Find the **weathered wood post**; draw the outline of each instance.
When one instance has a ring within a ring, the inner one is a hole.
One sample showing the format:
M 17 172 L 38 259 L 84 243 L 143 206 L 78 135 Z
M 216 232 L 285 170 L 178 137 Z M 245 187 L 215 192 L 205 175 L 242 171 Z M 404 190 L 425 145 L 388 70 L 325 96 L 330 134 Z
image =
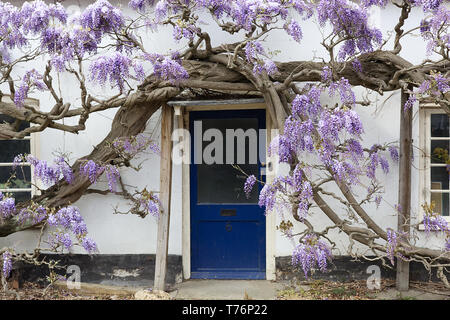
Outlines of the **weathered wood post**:
M 397 231 L 401 232 L 405 232 L 409 240 L 410 230 L 411 193 L 411 178 L 412 142 L 412 107 L 405 109 L 404 106 L 410 95 L 402 88 L 401 95 L 400 122 L 400 135 L 399 158 L 399 185 L 398 202 L 399 206 Z M 407 291 L 409 288 L 409 262 L 397 258 L 396 283 L 397 290 L 402 291 Z
M 169 237 L 170 211 L 171 194 L 172 174 L 172 142 L 171 137 L 173 129 L 173 108 L 165 104 L 162 106 L 161 117 L 161 149 L 160 172 L 160 199 L 162 206 L 162 211 L 158 221 L 157 244 L 155 270 L 154 288 L 158 290 L 165 290 L 165 282 L 167 266 L 168 243 Z

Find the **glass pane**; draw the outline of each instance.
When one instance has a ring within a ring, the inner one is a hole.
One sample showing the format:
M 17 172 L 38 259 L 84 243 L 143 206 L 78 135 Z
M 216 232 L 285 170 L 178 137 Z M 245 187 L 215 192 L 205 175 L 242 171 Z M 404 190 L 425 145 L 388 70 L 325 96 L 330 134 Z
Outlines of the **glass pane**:
M 0 115 L 0 123 L 11 123 L 9 124 L 16 122 L 16 119 L 7 115 L 1 114 Z M 25 121 L 21 121 L 19 120 L 18 126 L 18 130 L 16 131 L 21 131 L 30 126 L 30 123 Z
M 449 216 L 449 194 L 447 193 L 431 193 L 431 202 L 434 203 L 434 212 L 439 213 L 444 216 Z
M 17 192 L 11 193 L 11 195 L 14 199 L 15 197 L 15 202 L 18 203 L 24 201 L 30 200 L 31 198 L 31 192 L 27 191 L 28 192 Z
M 27 188 L 31 188 L 31 168 L 28 166 L 21 166 L 23 167 L 18 166 L 14 171 L 12 167 L 7 166 L 3 167 L 0 167 L 0 189 L 6 189 Z M 15 178 L 13 178 L 9 181 L 9 185 L 6 185 L 7 181 L 15 172 Z
M 449 119 L 447 114 L 432 114 L 431 117 L 431 136 L 434 137 L 449 137 Z
M 4 163 L 7 162 L 13 162 L 15 156 L 19 154 L 31 153 L 30 152 L 30 140 L 0 140 L 0 162 Z
M 431 162 L 434 163 L 447 163 L 449 159 L 449 145 L 450 141 L 435 140 L 431 140 Z
M 255 118 L 234 118 L 232 119 L 202 119 L 202 131 L 204 132 L 210 129 L 216 129 L 215 133 L 220 134 L 223 138 L 216 141 L 217 148 L 211 148 L 216 139 L 211 137 L 211 141 L 203 141 L 202 145 L 203 155 L 201 164 L 197 164 L 197 179 L 198 203 L 258 203 L 258 187 L 254 187 L 248 200 L 243 189 L 246 177 L 243 173 L 233 167 L 232 164 L 236 164 L 248 175 L 255 175 L 259 180 L 258 167 L 258 120 Z M 245 135 L 240 135 L 235 131 L 228 131 L 228 137 L 226 129 L 242 129 Z M 215 158 L 217 162 L 210 164 L 205 164 L 213 162 L 206 158 Z M 239 137 L 237 139 L 234 134 Z M 217 150 L 221 147 L 221 151 Z
M 449 174 L 446 168 L 447 167 L 432 167 L 431 170 L 431 189 L 440 189 L 445 190 L 449 189 Z

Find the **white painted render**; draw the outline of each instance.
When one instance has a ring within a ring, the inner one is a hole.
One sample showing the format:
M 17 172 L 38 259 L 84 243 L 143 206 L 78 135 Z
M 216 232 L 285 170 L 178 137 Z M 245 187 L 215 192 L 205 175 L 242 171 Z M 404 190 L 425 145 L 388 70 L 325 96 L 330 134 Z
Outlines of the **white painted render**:
M 125 211 L 128 203 L 117 196 L 92 195 L 83 196 L 75 205 L 79 207 L 86 221 L 89 232 L 97 243 L 101 254 L 139 254 L 156 252 L 157 220 L 153 217 L 149 216 L 144 219 L 131 215 L 113 215 L 112 207 L 117 205 Z M 91 115 L 87 123 L 87 129 L 78 135 L 48 129 L 40 134 L 39 154 L 41 159 L 52 161 L 52 153 L 57 150 L 69 152 L 72 161 L 91 152 L 92 148 L 104 138 L 109 131 L 116 110 L 105 110 Z M 399 91 L 379 96 L 371 92 L 370 97 L 376 99 L 376 105 L 368 107 L 357 107 L 364 124 L 365 132 L 363 136 L 364 146 L 370 146 L 375 143 L 397 141 L 399 136 L 400 97 Z M 310 21 L 302 23 L 304 37 L 301 44 L 298 44 L 280 31 L 275 31 L 267 40 L 267 48 L 281 50 L 275 60 L 306 60 L 315 57 L 325 57 L 325 52 L 319 45 L 320 34 L 316 25 Z M 183 211 L 182 172 L 181 165 L 174 165 L 173 174 L 169 244 L 169 254 L 181 255 L 188 248 L 183 249 L 183 243 L 187 242 L 188 233 L 182 234 Z M 391 170 L 387 176 L 379 172 L 379 179 L 384 184 L 386 192 L 378 210 L 373 204 L 365 207 L 375 221 L 383 227 L 396 227 L 397 221 L 394 206 L 397 202 L 398 188 L 398 165 L 390 160 Z M 139 189 L 146 188 L 156 191 L 159 187 L 159 157 L 150 153 L 142 156 L 140 160 L 145 160 L 141 172 L 135 172 L 131 169 L 121 170 L 124 182 Z M 289 256 L 292 252 L 293 244 L 274 229 L 281 220 L 280 213 L 273 212 L 267 217 L 274 222 L 268 224 L 268 245 L 271 262 L 275 256 Z M 170 48 L 179 48 L 184 45 L 171 41 L 171 31 L 163 28 L 157 33 L 148 33 L 147 47 L 149 51 L 166 53 Z M 403 40 L 402 57 L 416 63 L 421 62 L 425 57 L 425 45 L 421 38 L 410 37 Z M 19 249 L 32 249 L 37 235 L 37 231 L 25 231 L 0 239 L 0 247 L 11 245 Z M 412 216 L 418 220 L 421 216 L 419 197 L 419 148 L 414 148 L 414 168 L 412 180 Z M 392 30 L 400 11 L 392 6 L 374 13 L 373 22 L 383 30 Z M 79 94 L 77 84 L 67 74 L 62 74 L 59 80 L 61 84 L 60 89 L 66 100 L 76 107 Z M 327 217 L 315 208 L 312 215 L 311 222 L 320 229 L 325 228 L 330 222 Z M 41 110 L 48 111 L 52 106 L 50 96 L 45 93 L 37 92 L 31 96 L 38 99 Z M 339 249 L 336 253 L 345 255 L 347 251 L 348 241 L 345 235 L 332 232 Z M 148 122 L 147 132 L 154 132 L 155 138 L 159 140 L 159 111 Z M 426 239 L 420 231 L 422 237 L 421 244 L 438 248 L 443 244 L 443 239 L 433 235 Z M 419 107 L 414 106 L 414 145 L 418 147 L 419 135 Z M 235 38 L 218 31 L 212 33 L 213 46 Z M 84 6 L 88 1 L 65 1 L 64 5 L 69 4 Z M 96 188 L 108 188 L 103 176 Z M 123 10 L 126 15 L 131 13 L 124 1 Z M 357 95 L 366 94 L 365 90 L 356 87 Z M 107 89 L 96 86 L 99 96 Z M 36 61 L 36 65 L 43 65 L 43 61 Z M 413 22 L 408 20 L 405 29 Z M 80 248 L 73 251 L 83 253 Z M 274 269 L 273 262 L 268 268 Z M 344 213 L 342 208 L 339 212 Z

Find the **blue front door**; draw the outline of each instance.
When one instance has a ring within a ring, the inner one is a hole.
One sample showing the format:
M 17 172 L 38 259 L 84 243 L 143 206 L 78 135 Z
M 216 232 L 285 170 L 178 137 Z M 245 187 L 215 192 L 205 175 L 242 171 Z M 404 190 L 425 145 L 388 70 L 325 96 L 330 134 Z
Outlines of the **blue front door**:
M 259 179 L 263 179 L 261 162 L 265 160 L 265 110 L 242 110 L 238 111 L 199 111 L 190 113 L 191 146 L 192 146 L 190 173 L 191 183 L 191 278 L 220 279 L 265 279 L 265 221 L 264 208 L 259 207 L 258 198 L 261 185 L 255 186 L 248 198 L 244 191 L 244 185 L 247 175 L 254 175 Z M 243 171 L 237 170 L 236 165 Z

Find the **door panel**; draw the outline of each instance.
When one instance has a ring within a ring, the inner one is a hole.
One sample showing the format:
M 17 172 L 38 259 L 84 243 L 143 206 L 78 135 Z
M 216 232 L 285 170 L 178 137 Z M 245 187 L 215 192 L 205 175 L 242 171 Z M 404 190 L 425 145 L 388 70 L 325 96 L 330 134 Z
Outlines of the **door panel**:
M 264 209 L 257 205 L 260 186 L 255 186 L 249 198 L 246 197 L 243 188 L 247 176 L 231 165 L 236 163 L 247 174 L 253 174 L 259 178 L 265 178 L 259 174 L 262 170 L 258 154 L 260 149 L 265 151 L 265 135 L 259 135 L 259 129 L 265 129 L 265 110 L 245 110 L 241 111 L 223 111 L 217 112 L 211 111 L 191 112 L 190 117 L 192 155 L 191 173 L 191 278 L 253 279 L 265 279 L 265 220 Z M 200 162 L 195 154 L 195 148 L 201 143 L 201 150 L 206 150 L 215 140 L 210 138 L 203 140 L 195 137 L 194 126 L 198 128 L 200 120 L 202 135 L 212 129 L 222 134 L 223 139 L 216 141 L 217 147 L 221 142 L 224 150 L 210 153 L 216 161 L 221 163 L 206 164 L 205 161 L 195 164 L 194 160 Z M 240 129 L 247 134 L 240 142 L 226 130 Z M 225 145 L 234 138 L 234 148 Z

